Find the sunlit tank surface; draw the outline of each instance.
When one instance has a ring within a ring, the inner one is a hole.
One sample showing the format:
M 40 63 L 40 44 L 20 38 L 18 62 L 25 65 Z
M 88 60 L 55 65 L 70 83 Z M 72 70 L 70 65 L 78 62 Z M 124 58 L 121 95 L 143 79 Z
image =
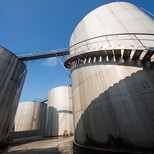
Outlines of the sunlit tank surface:
M 19 103 L 17 110 L 17 112 L 15 118 L 15 123 L 14 121 L 15 126 L 15 128 L 14 126 L 15 131 L 23 131 L 34 130 L 45 129 L 46 114 L 47 104 L 41 102 L 37 102 L 33 101 L 31 102 L 23 102 Z
M 74 112 L 75 132 L 75 143 L 87 147 L 89 146 L 102 148 L 124 150 L 131 150 L 154 149 L 154 124 L 153 120 L 154 114 L 154 72 L 153 68 L 154 36 L 154 21 L 135 6 L 132 4 L 124 2 L 115 2 L 100 7 L 88 14 L 78 25 L 75 29 L 71 37 L 70 44 L 70 55 L 65 62 L 65 66 L 71 68 L 72 94 Z
M 18 103 L 20 95 L 24 81 L 26 74 L 26 67 L 24 63 L 17 58 L 19 57 L 16 56 L 8 50 L 0 46 L 0 144 L 6 142 L 6 138 L 8 137 L 9 133 L 11 130 Z
M 69 86 L 61 86 L 63 87 L 58 87 L 53 89 L 49 91 L 48 98 L 47 116 L 46 131 L 46 135 L 49 136 L 63 136 L 72 135 L 74 132 L 73 118 L 72 105 L 72 100 L 71 87 Z

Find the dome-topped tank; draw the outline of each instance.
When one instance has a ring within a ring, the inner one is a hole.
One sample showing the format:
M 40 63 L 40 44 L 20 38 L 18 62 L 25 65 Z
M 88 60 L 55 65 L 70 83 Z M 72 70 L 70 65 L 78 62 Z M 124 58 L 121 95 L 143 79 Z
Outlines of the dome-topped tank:
M 26 68 L 25 64 L 21 61 L 20 61 L 18 57 L 6 49 L 2 47 L 0 47 L 0 143 L 2 143 L 6 142 L 6 138 L 8 137 L 9 133 L 11 130 L 13 123 L 17 107 L 20 95 L 24 81 L 26 74 Z
M 70 54 L 71 56 L 85 52 L 96 51 L 96 50 L 117 49 L 146 49 L 150 47 L 153 47 L 154 31 L 154 27 L 153 29 L 154 24 L 152 19 L 142 12 L 142 11 L 132 4 L 124 2 L 114 2 L 100 7 L 89 13 L 78 25 L 75 29 L 71 37 L 70 44 Z
M 154 65 L 153 61 L 154 45 L 154 21 L 134 5 L 126 2 L 116 2 L 107 4 L 96 9 L 87 15 L 78 25 L 71 36 L 69 49 L 70 55 L 65 62 L 65 66 L 71 68 L 72 93 L 74 113 L 75 131 L 75 144 L 77 148 L 81 149 L 84 147 L 92 149 L 103 149 L 123 151 L 148 150 L 154 149 L 154 125 L 153 121 L 154 113 L 154 108 L 153 104 L 154 96 Z

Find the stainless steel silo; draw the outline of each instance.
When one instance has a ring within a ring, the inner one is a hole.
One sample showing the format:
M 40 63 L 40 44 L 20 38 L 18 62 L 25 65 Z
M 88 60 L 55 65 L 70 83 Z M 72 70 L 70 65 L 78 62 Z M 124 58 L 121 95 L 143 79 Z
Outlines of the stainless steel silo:
M 12 53 L 6 49 L 0 46 L 0 144 L 5 143 L 10 131 L 11 131 L 12 126 L 14 118 L 18 103 L 20 95 L 24 81 L 26 74 L 26 68 L 25 64 L 21 61 L 20 62 L 19 58 Z
M 97 148 L 122 151 L 135 151 L 150 150 L 154 148 L 154 125 L 153 121 L 154 113 L 154 108 L 153 104 L 154 98 L 154 68 L 153 64 L 154 40 L 154 21 L 135 6 L 132 4 L 124 2 L 114 2 L 101 6 L 90 13 L 78 24 L 73 33 L 70 40 L 70 55 L 65 62 L 65 66 L 71 69 L 72 93 L 74 113 L 75 131 L 75 144 L 78 149 L 93 147 L 93 149 Z
M 72 102 L 72 98 L 71 87 L 69 86 L 61 86 L 63 87 L 58 87 L 53 89 L 49 91 L 48 96 L 48 103 L 47 112 L 46 129 L 46 135 L 49 136 L 64 136 L 73 135 L 74 133 L 73 117 Z
M 23 102 L 19 103 L 16 114 L 14 124 L 15 133 L 17 131 L 21 131 L 36 130 L 45 129 L 46 114 L 47 104 L 40 102 L 33 101 L 29 102 Z

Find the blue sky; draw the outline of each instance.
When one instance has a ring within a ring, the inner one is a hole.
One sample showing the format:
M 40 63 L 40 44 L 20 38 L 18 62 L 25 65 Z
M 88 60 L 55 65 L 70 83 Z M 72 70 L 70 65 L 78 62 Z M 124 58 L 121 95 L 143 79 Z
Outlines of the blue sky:
M 114 0 L 0 0 L 0 22 L 0 45 L 8 49 L 14 53 L 18 53 L 34 51 L 42 50 L 46 50 L 54 48 L 68 47 L 70 38 L 73 31 L 82 18 L 90 12 L 96 8 L 102 5 L 116 1 Z M 47 59 L 37 60 L 29 67 L 21 96 L 20 101 L 29 101 L 33 100 L 46 98 L 48 94 L 49 90 L 55 87 L 68 85 L 71 82 L 61 65 L 56 58 L 52 59 Z M 143 8 L 154 14 L 154 0 L 124 0 L 134 4 L 139 7 Z M 27 65 L 31 65 L 29 61 Z M 63 58 L 60 59 L 63 61 Z

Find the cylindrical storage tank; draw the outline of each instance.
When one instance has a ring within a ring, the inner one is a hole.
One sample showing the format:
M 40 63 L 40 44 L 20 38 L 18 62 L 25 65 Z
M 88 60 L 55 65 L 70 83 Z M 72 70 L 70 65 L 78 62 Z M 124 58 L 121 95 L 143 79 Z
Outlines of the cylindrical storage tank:
M 61 86 L 63 87 L 58 87 L 53 89 L 49 91 L 48 96 L 48 103 L 47 112 L 46 129 L 46 135 L 49 136 L 62 136 L 73 135 L 74 133 L 73 117 L 72 104 L 72 98 L 71 87 L 69 86 Z
M 18 103 L 20 95 L 24 81 L 26 74 L 26 68 L 25 64 L 21 61 L 20 61 L 18 57 L 6 49 L 0 46 L 0 144 L 5 143 L 10 131 L 11 131 L 12 126 Z
M 154 50 L 154 21 L 135 6 L 132 4 L 124 2 L 115 2 L 100 7 L 88 14 L 78 25 L 75 29 L 71 37 L 70 44 L 70 56 L 66 59 L 65 64 L 66 67 L 71 68 L 72 94 L 74 112 L 75 134 L 75 150 L 91 147 L 90 149 L 103 149 L 123 151 L 135 151 L 150 150 L 154 149 L 154 124 L 153 120 L 154 114 L 154 107 L 153 103 L 154 99 L 154 84 L 153 57 L 152 57 Z
M 21 131 L 36 130 L 45 129 L 46 113 L 47 108 L 47 104 L 40 102 L 33 101 L 31 102 L 23 102 L 19 103 L 16 114 L 14 124 L 14 131 Z

